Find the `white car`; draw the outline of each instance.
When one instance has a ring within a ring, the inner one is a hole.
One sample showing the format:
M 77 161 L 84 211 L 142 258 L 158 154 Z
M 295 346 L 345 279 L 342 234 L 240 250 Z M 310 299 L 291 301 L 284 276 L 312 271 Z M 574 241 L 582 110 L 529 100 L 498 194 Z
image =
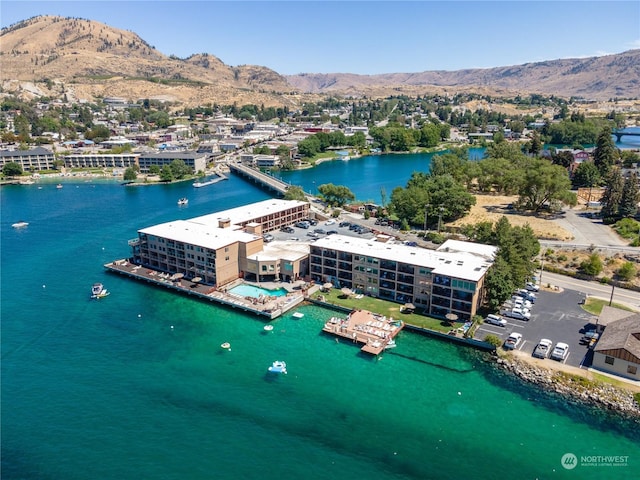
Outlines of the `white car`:
M 539 290 L 539 285 L 535 283 L 531 282 L 527 282 L 526 285 L 526 289 L 529 291 L 538 292 Z
M 330 219 L 325 222 L 325 225 L 333 225 L 337 222 L 335 220 L 331 219 Z
M 522 320 L 529 320 L 531 315 L 529 311 L 525 309 L 515 307 L 511 310 L 508 310 L 505 314 L 506 316 L 517 319 Z
M 507 339 L 504 344 L 504 348 L 507 349 L 515 349 L 519 344 L 522 338 L 522 334 L 521 334 L 517 332 L 512 332 Z
M 532 306 L 532 302 L 523 298 L 519 296 L 513 296 L 510 302 L 514 305 L 513 306 L 518 308 L 530 310 Z
M 532 354 L 535 357 L 544 359 L 548 357 L 551 350 L 552 344 L 552 340 L 542 338 L 538 344 Z
M 494 314 L 489 314 L 485 319 L 485 323 L 494 325 L 504 327 L 507 325 L 507 321 L 505 319 L 498 315 Z
M 551 358 L 559 361 L 563 361 L 568 357 L 569 347 L 566 343 L 558 342 L 555 347 L 551 353 Z

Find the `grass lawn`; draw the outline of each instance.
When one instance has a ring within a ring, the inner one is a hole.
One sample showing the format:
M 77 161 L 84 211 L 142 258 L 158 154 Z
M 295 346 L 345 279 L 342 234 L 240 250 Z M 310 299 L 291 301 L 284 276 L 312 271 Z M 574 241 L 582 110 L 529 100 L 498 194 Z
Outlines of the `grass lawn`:
M 581 307 L 588 312 L 595 315 L 600 315 L 603 306 L 609 304 L 608 300 L 593 298 L 587 298 L 585 304 Z M 613 307 L 633 312 L 636 311 L 631 308 L 625 305 L 621 305 L 614 302 L 612 305 Z
M 369 311 L 404 321 L 406 323 L 445 333 L 451 331 L 451 326 L 445 321 L 422 315 L 415 313 L 409 314 L 400 312 L 401 305 L 393 302 L 366 296 L 358 299 L 353 296 L 347 298 L 343 296 L 339 289 L 331 289 L 329 293 L 318 292 L 313 294 L 312 299 L 318 299 L 322 296 L 326 297 L 324 302 L 353 309 L 360 309 Z M 461 326 L 462 322 L 457 322 L 456 326 Z

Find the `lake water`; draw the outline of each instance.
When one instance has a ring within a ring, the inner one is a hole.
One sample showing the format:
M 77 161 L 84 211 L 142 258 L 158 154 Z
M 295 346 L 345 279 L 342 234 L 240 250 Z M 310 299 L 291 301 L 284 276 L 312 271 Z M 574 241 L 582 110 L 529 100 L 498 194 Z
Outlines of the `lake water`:
M 2 361 L 2 479 L 88 479 L 350 479 L 362 476 L 374 479 L 547 478 L 638 478 L 640 474 L 640 427 L 542 393 L 491 368 L 477 352 L 406 332 L 397 337 L 398 347 L 377 359 L 361 355 L 355 345 L 319 333 L 330 311 L 314 306 L 301 306 L 302 320 L 286 315 L 272 322 L 275 330 L 265 335 L 262 319 L 105 272 L 102 264 L 131 254 L 126 241 L 137 236 L 137 229 L 177 218 L 188 218 L 268 198 L 267 194 L 232 174 L 229 180 L 196 190 L 188 183 L 163 186 L 124 187 L 113 181 L 63 180 L 63 189 L 55 189 L 58 179 L 29 186 L 10 186 L 0 189 Z M 319 166 L 316 181 L 350 185 L 361 195 L 372 195 L 383 184 L 388 191 L 406 182 L 397 165 L 405 165 L 405 172 L 426 166 L 426 160 L 380 157 Z M 559 460 L 564 455 L 628 455 L 627 466 L 563 468 Z M 112 295 L 98 301 L 89 299 L 92 283 L 101 281 Z M 268 376 L 267 369 L 275 359 L 287 361 L 288 376 Z M 30 223 L 25 229 L 10 228 L 19 219 Z M 179 208 L 175 201 L 188 196 L 189 205 Z M 231 350 L 219 348 L 223 342 L 231 343 Z

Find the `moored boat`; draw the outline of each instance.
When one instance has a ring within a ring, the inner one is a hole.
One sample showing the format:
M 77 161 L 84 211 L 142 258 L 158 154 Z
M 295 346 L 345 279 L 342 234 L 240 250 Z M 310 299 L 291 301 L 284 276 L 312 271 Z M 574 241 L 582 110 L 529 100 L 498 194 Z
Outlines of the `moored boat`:
M 62 189 L 63 187 L 63 185 L 59 183 L 59 184 L 56 185 L 57 190 L 58 189 Z
M 107 291 L 104 287 L 102 283 L 97 282 L 93 284 L 91 291 L 91 298 L 99 299 L 108 296 L 110 292 Z
M 268 371 L 274 373 L 280 373 L 287 374 L 286 365 L 287 364 L 283 361 L 274 361 L 272 365 L 273 366 L 268 367 Z
M 22 221 L 18 221 L 20 222 L 13 223 L 12 226 L 14 228 L 23 228 L 28 226 L 29 224 L 28 222 Z
M 177 203 L 179 206 L 183 206 L 188 204 L 188 199 L 185 197 L 183 197 L 179 199 Z

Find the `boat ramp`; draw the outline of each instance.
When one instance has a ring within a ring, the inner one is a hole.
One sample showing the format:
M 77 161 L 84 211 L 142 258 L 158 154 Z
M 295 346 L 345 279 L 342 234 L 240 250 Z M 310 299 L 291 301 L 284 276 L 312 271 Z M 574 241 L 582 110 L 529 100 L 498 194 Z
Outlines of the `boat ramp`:
M 345 318 L 333 317 L 326 322 L 322 330 L 327 333 L 350 340 L 354 343 L 359 343 L 363 344 L 361 351 L 367 353 L 374 355 L 378 355 L 394 344 L 394 337 L 404 328 L 404 322 L 368 311 L 364 310 L 354 310 Z

